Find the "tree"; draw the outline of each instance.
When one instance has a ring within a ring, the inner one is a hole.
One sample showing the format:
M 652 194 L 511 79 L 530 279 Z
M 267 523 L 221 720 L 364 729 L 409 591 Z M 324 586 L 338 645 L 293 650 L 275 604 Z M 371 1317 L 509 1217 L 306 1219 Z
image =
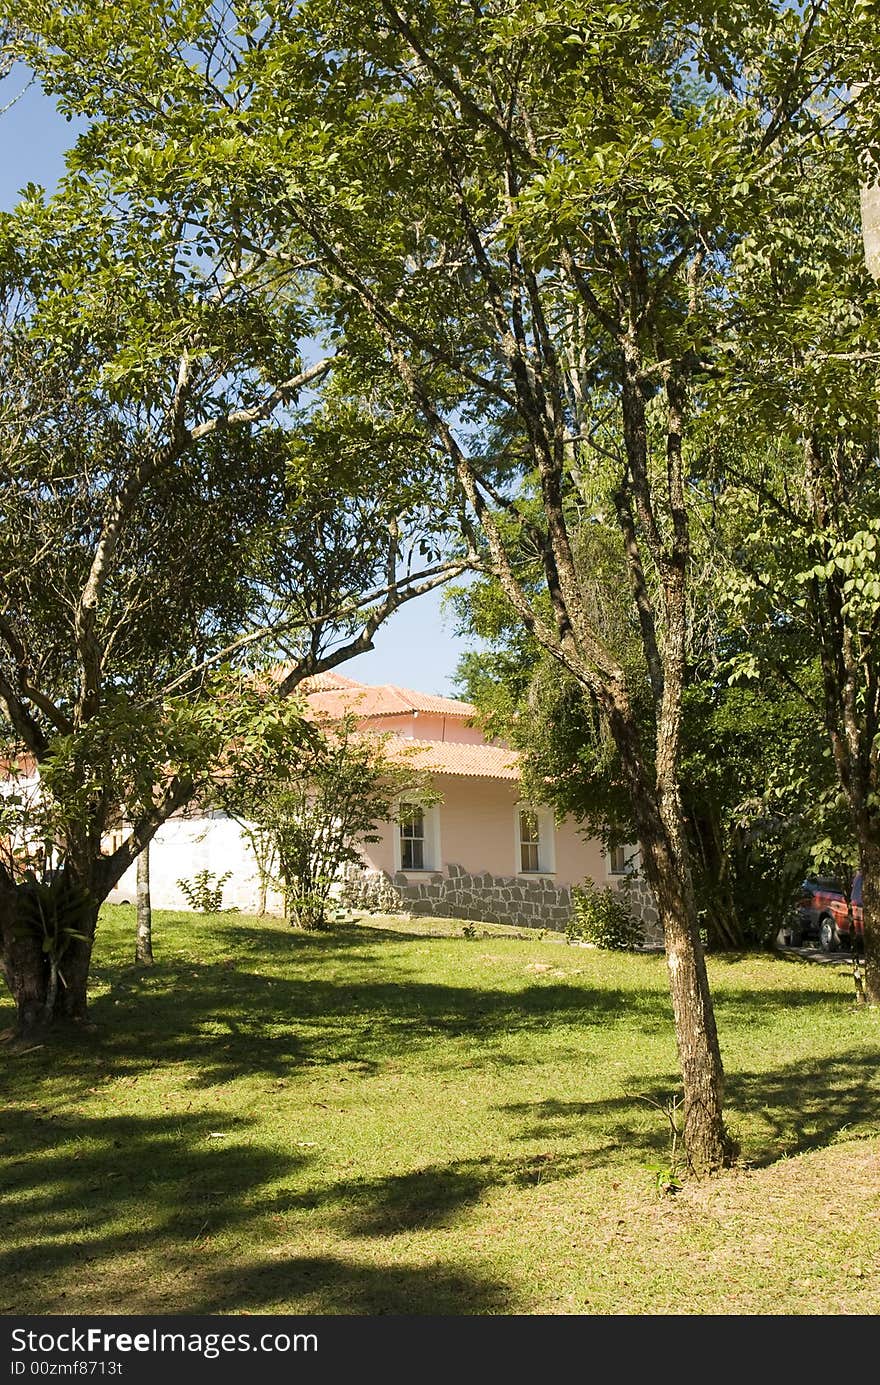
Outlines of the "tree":
M 699 562 L 692 600 L 701 613 L 701 633 L 690 649 L 683 701 L 681 782 L 685 822 L 691 856 L 699 923 L 712 949 L 771 945 L 790 912 L 794 891 L 833 825 L 826 799 L 835 783 L 832 764 L 823 754 L 823 729 L 792 690 L 767 681 L 730 686 L 729 671 L 736 649 L 735 630 L 724 627 L 715 589 L 714 564 Z M 453 596 L 461 633 L 479 638 L 484 649 L 463 656 L 457 680 L 464 696 L 476 703 L 489 733 L 505 738 L 521 752 L 526 796 L 550 804 L 559 816 L 571 816 L 609 849 L 632 842 L 637 829 L 616 749 L 594 701 L 532 641 L 525 641 L 497 583 L 484 581 L 457 588 Z M 609 563 L 611 538 L 594 522 L 589 531 L 595 558 L 591 568 L 596 604 L 604 610 L 604 628 L 623 627 L 627 603 L 619 575 Z M 643 723 L 651 714 L 644 689 L 634 704 Z M 818 663 L 814 655 L 812 686 L 820 688 Z
M 358 408 L 334 401 L 330 357 L 314 359 L 320 312 L 303 308 L 294 269 L 281 289 L 259 255 L 195 238 L 181 203 L 164 199 L 161 168 L 151 167 L 152 191 L 72 154 L 71 171 L 54 200 L 31 188 L 16 211 L 0 221 L 0 464 L 4 518 L 0 547 L 0 708 L 9 742 L 27 749 L 40 766 L 44 831 L 62 854 L 68 914 L 75 899 L 79 913 L 64 935 L 63 968 L 33 921 L 28 882 L 6 876 L 0 926 L 6 977 L 16 998 L 21 1030 L 56 1017 L 84 1019 L 91 952 L 99 904 L 166 818 L 209 781 L 230 739 L 248 734 L 248 680 L 263 647 L 289 657 L 289 673 L 275 695 L 283 700 L 301 679 L 371 647 L 374 632 L 391 611 L 448 575 L 442 560 L 413 561 L 441 516 L 426 517 L 418 453 L 397 436 L 390 441 L 366 401 Z M 120 815 L 133 826 L 109 856 L 102 841 Z M 56 972 L 61 983 L 45 1003 Z
M 880 631 L 880 500 L 877 425 L 877 289 L 864 269 L 857 187 L 862 135 L 844 126 L 803 145 L 799 173 L 773 223 L 757 224 L 739 249 L 735 285 L 738 319 L 747 322 L 750 353 L 730 352 L 713 410 L 719 506 L 726 511 L 727 565 L 718 577 L 732 622 L 739 625 L 741 656 L 731 671 L 740 679 L 775 679 L 800 696 L 808 715 L 825 731 L 848 835 L 864 877 L 865 981 L 869 1001 L 880 1003 Z M 826 852 L 840 859 L 840 829 L 827 836 Z
M 362 862 L 361 846 L 379 840 L 378 825 L 393 816 L 395 801 L 403 791 L 425 803 L 435 798 L 423 774 L 398 756 L 388 757 L 388 737 L 358 731 L 356 718 L 349 713 L 296 747 L 288 739 L 261 753 L 234 757 L 216 792 L 221 807 L 240 822 L 256 844 L 262 874 L 283 891 L 286 916 L 291 924 L 309 930 L 326 928 L 333 888 L 341 884 L 345 866 Z
M 312 237 L 351 333 L 388 379 L 402 384 L 442 464 L 456 477 L 466 507 L 462 522 L 525 629 L 595 702 L 612 737 L 635 815 L 644 866 L 663 923 L 684 1091 L 685 1144 L 692 1169 L 712 1172 L 732 1157 L 723 1119 L 723 1069 L 698 928 L 680 785 L 682 701 L 689 632 L 691 422 L 718 337 L 730 251 L 756 208 L 744 189 L 784 153 L 794 117 L 808 119 L 806 88 L 798 81 L 814 18 L 747 7 L 628 9 L 613 5 L 401 6 L 385 0 L 377 14 L 357 5 L 304 5 L 301 20 L 321 33 L 280 38 L 261 91 L 262 105 L 295 127 L 305 114 L 297 101 L 307 64 L 321 61 L 319 149 L 299 140 L 295 173 L 287 162 L 288 215 Z M 575 534 L 593 511 L 613 518 L 640 642 L 641 673 L 650 695 L 649 733 L 635 711 L 633 684 L 618 647 L 603 638 L 586 590 Z M 277 178 L 283 163 L 274 150 L 266 155 Z
M 150 844 L 148 841 L 137 857 L 136 882 L 136 935 L 135 958 L 136 963 L 142 965 L 152 965 L 154 961 L 152 945 L 152 916 L 150 892 Z
M 439 494 L 458 488 L 461 530 L 479 568 L 496 576 L 523 626 L 597 703 L 614 742 L 637 817 L 643 860 L 664 924 L 684 1094 L 685 1142 L 692 1168 L 710 1172 L 731 1157 L 723 1119 L 723 1069 L 698 931 L 681 796 L 682 693 L 689 635 L 690 483 L 702 443 L 695 431 L 706 382 L 730 339 L 728 276 L 738 241 L 796 180 L 804 135 L 832 124 L 840 102 L 818 7 L 729 3 L 620 9 L 616 3 L 471 5 L 305 3 L 293 11 L 208 15 L 171 5 L 79 0 L 50 15 L 26 0 L 16 11 L 37 33 L 33 54 L 71 110 L 101 116 L 90 144 L 138 186 L 158 169 L 185 202 L 191 235 L 202 234 L 219 199 L 228 213 L 220 237 L 224 248 L 259 245 L 262 266 L 309 265 L 314 291 L 346 356 L 334 385 L 368 392 L 378 412 L 434 459 Z M 574 533 L 594 511 L 613 518 L 640 644 L 641 677 L 649 691 L 650 719 L 640 722 L 621 652 L 602 638 L 585 592 Z

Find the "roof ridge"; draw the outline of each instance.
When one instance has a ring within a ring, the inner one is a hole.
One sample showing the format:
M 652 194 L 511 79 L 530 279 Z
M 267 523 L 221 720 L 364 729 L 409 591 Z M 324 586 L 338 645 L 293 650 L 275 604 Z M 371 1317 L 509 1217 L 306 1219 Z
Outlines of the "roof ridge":
M 378 684 L 362 684 L 338 675 L 314 675 L 299 686 L 308 698 L 337 694 L 352 704 L 352 710 L 358 712 L 357 702 L 366 703 L 362 713 L 371 717 L 392 716 L 407 712 L 446 715 L 473 721 L 478 715 L 477 708 L 471 703 L 442 694 L 428 693 L 389 682 Z
M 372 686 L 357 681 L 340 674 L 334 670 L 330 670 L 307 676 L 298 686 L 298 690 L 305 691 L 306 695 L 311 692 L 350 691 L 358 690 L 369 691 Z
M 473 749 L 488 749 L 519 756 L 520 752 L 513 747 L 489 741 L 472 741 L 440 740 L 435 737 L 424 738 L 415 736 L 409 736 L 399 732 L 385 732 L 401 744 L 434 745 L 443 746 L 466 747 Z
M 391 683 L 386 683 L 381 685 L 374 685 L 379 688 L 390 691 L 402 696 L 408 701 L 414 710 L 418 710 L 418 702 L 413 699 L 425 699 L 447 703 L 452 705 L 464 715 L 470 715 L 476 713 L 477 709 L 474 705 L 462 699 L 454 698 L 442 693 L 430 693 Z

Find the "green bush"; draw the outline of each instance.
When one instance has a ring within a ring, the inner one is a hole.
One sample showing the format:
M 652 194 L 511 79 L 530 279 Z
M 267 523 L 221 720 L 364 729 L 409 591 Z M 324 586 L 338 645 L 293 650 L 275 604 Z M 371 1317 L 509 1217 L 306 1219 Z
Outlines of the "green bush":
M 631 915 L 625 898 L 618 890 L 608 886 L 598 889 L 590 879 L 572 889 L 573 912 L 566 929 L 566 937 L 570 940 L 584 940 L 606 950 L 630 950 L 643 942 L 641 925 Z
M 224 884 L 232 875 L 231 870 L 217 877 L 205 868 L 190 879 L 178 879 L 176 883 L 192 908 L 203 913 L 216 913 L 221 911 Z

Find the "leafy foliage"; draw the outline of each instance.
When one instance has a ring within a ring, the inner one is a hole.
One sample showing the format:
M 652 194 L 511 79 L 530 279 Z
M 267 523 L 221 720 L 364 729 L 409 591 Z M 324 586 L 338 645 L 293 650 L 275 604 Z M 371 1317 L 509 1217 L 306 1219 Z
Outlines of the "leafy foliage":
M 320 731 L 312 727 L 305 741 L 290 740 L 264 744 L 254 753 L 231 755 L 228 776 L 215 792 L 222 808 L 240 821 L 250 838 L 262 872 L 283 892 L 289 921 L 305 929 L 321 929 L 329 924 L 333 891 L 346 865 L 361 863 L 361 846 L 379 840 L 378 825 L 393 816 L 395 799 L 405 790 L 427 803 L 433 796 L 424 774 L 386 754 L 387 737 L 358 731 L 356 717 L 350 713 Z
M 82 940 L 87 927 L 90 904 L 88 894 L 72 880 L 69 872 L 57 871 L 49 881 L 40 881 L 31 873 L 26 880 L 20 896 L 19 922 L 40 935 L 42 951 L 57 969 L 67 949 L 74 940 Z
M 16 16 L 0 5 L 0 24 L 14 57 L 29 62 L 64 114 L 84 114 L 88 125 L 71 150 L 55 196 L 31 184 L 13 211 L 0 216 L 0 468 L 4 522 L 0 536 L 0 739 L 28 749 L 41 766 L 44 827 L 82 886 L 99 902 L 165 819 L 208 781 L 247 717 L 230 715 L 230 684 L 284 658 L 285 678 L 274 690 L 283 699 L 299 680 L 370 646 L 374 632 L 398 605 L 445 578 L 451 547 L 442 492 L 426 480 L 427 454 L 396 401 L 380 409 L 366 372 L 344 361 L 333 312 L 316 288 L 309 247 L 289 217 L 283 230 L 261 202 L 257 178 L 220 172 L 221 161 L 257 152 L 224 92 L 213 107 L 205 72 L 232 34 L 200 44 L 199 30 L 225 20 L 160 4 L 161 17 L 136 4 L 117 14 L 88 5 L 50 13 L 36 5 Z M 107 856 L 101 843 L 123 821 L 132 826 L 121 846 Z M 81 987 L 88 969 L 90 935 L 81 946 Z M 262 23 L 247 6 L 240 24 Z M 171 136 L 162 113 L 181 123 Z M 148 88 L 161 84 L 158 108 Z
M 224 885 L 232 876 L 231 870 L 217 876 L 206 868 L 198 872 L 190 879 L 178 879 L 176 883 L 193 909 L 206 914 L 216 913 L 221 911 Z
M 583 940 L 605 950 L 631 950 L 643 941 L 641 927 L 628 908 L 625 894 L 609 886 L 598 889 L 591 879 L 572 889 L 573 913 L 566 929 L 566 936 L 571 940 Z

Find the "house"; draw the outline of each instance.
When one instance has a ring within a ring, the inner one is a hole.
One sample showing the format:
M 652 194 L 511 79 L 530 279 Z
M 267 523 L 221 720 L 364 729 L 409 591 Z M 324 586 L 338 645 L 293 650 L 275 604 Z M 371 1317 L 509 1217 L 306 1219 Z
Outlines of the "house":
M 385 824 L 380 841 L 364 847 L 364 870 L 349 873 L 344 895 L 354 906 L 557 928 L 564 927 L 571 914 L 571 887 L 588 877 L 604 882 L 610 867 L 598 842 L 585 842 L 571 821 L 555 824 L 551 810 L 522 801 L 517 754 L 504 746 L 488 743 L 475 722 L 476 708 L 465 702 L 390 685 L 370 687 L 331 673 L 313 680 L 307 694 L 315 714 L 330 720 L 352 711 L 361 727 L 390 735 L 385 752 L 393 755 L 396 743 L 412 765 L 429 773 L 440 800 L 429 807 L 400 801 L 395 821 Z
M 391 685 L 370 686 L 330 672 L 306 681 L 299 690 L 316 720 L 331 722 L 351 712 L 362 731 L 383 734 L 385 755 L 399 755 L 428 774 L 439 798 L 432 804 L 398 801 L 394 819 L 379 827 L 379 841 L 362 846 L 363 866 L 348 869 L 340 893 L 354 907 L 562 929 L 571 915 L 571 888 L 589 878 L 599 886 L 620 881 L 631 868 L 632 850 L 606 854 L 598 840 L 585 840 L 571 819 L 556 823 L 550 808 L 523 801 L 516 751 L 488 741 L 475 723 L 476 709 L 466 702 Z M 188 908 L 178 882 L 207 869 L 215 878 L 230 872 L 222 902 L 252 912 L 261 903 L 259 871 L 244 830 L 220 813 L 177 814 L 159 830 L 151 852 L 151 893 L 155 907 Z M 109 898 L 134 901 L 136 876 L 132 867 Z M 281 900 L 270 893 L 266 903 L 270 912 L 281 912 Z

